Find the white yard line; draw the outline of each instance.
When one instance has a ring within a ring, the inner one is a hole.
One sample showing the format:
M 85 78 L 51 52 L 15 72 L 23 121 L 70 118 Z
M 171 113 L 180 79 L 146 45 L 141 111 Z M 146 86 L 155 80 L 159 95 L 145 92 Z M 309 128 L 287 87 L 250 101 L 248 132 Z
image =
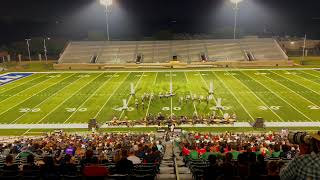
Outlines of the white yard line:
M 240 82 L 243 86 L 244 87 L 250 91 L 251 91 L 254 96 L 266 107 L 269 107 L 261 98 L 257 96 L 257 94 L 253 92 L 250 88 L 241 81 L 232 75 L 231 77 L 235 79 L 236 81 Z M 280 119 L 278 120 L 284 121 L 275 111 L 269 108 L 270 111 Z
M 54 85 L 55 85 L 61 81 L 58 81 L 58 82 L 51 85 L 45 88 L 37 93 L 34 94 L 21 102 L 13 106 L 8 109 L 7 109 L 4 111 L 0 113 L 0 116 L 10 110 L 19 105 L 20 105 L 26 101 L 30 99 L 36 95 L 44 91 L 50 87 Z M 48 78 L 47 80 L 43 81 L 37 85 L 42 84 L 49 80 L 54 79 L 52 78 Z M 27 89 L 29 89 L 28 87 Z
M 18 84 L 18 85 L 8 89 L 4 89 L 4 91 L 0 93 L 1 94 L 5 93 L 13 89 L 21 86 L 25 84 L 29 83 L 34 80 L 44 76 L 45 75 L 42 75 L 36 78 L 32 78 L 29 80 L 25 82 L 21 83 Z M 7 83 L 7 84 L 11 84 L 17 82 L 19 82 L 19 80 L 29 77 L 33 76 L 32 75 L 28 75 L 30 76 L 23 77 L 17 80 Z M 3 86 L 4 88 L 6 84 L 2 85 L 0 87 Z
M 137 89 L 138 86 L 141 80 L 142 79 L 145 72 L 143 72 L 139 79 L 134 88 Z M 120 121 L 122 117 L 125 111 L 126 110 L 122 110 L 122 114 L 121 112 L 119 119 Z M 127 103 L 128 105 L 131 99 L 132 99 L 133 95 L 130 95 L 129 99 L 128 99 Z
M 305 71 L 302 71 L 302 73 L 308 74 L 317 78 L 320 78 L 320 73 L 319 76 L 309 73 Z M 313 71 L 314 71 L 314 70 L 313 69 Z
M 272 72 L 288 80 L 289 81 L 290 81 L 296 84 L 301 85 L 296 82 L 282 75 L 275 72 Z M 320 95 L 320 93 L 317 92 L 312 89 L 309 88 L 305 86 L 302 86 L 305 88 L 319 95 Z M 295 75 L 293 76 L 295 76 L 303 78 L 309 81 L 318 85 L 319 84 L 306 78 L 301 76 Z M 287 72 L 289 72 L 288 70 Z
M 118 88 L 115 88 L 111 95 L 110 95 L 106 101 L 96 114 L 94 117 L 95 120 L 99 115 L 103 109 L 113 96 L 118 90 L 125 81 L 129 76 L 131 73 L 132 72 L 128 72 L 127 76 L 121 81 L 117 87 Z
M 80 106 L 79 105 L 77 109 L 83 108 L 81 107 L 92 98 L 96 93 L 97 92 L 105 86 L 112 78 L 113 77 L 108 77 L 110 78 L 106 81 L 98 88 L 92 93 L 91 94 Z M 71 113 L 71 115 L 62 123 L 64 124 L 78 111 L 75 111 Z M 104 73 L 102 73 L 102 74 L 97 77 L 100 77 L 102 75 L 106 74 Z M 116 73 L 112 75 L 118 74 Z
M 302 115 L 308 119 L 312 121 L 313 121 L 312 119 L 307 116 L 299 110 L 296 108 L 290 103 L 284 99 L 279 95 L 269 88 L 260 82 L 253 78 L 249 75 L 244 72 L 241 73 L 243 73 L 250 77 L 250 78 L 254 80 L 258 83 L 260 84 L 271 92 L 279 98 L 290 106 Z
M 269 79 L 275 82 L 276 82 L 282 86 L 289 90 L 303 99 L 311 103 L 311 105 L 316 105 L 316 104 L 309 100 L 304 97 L 291 89 L 286 86 L 282 84 L 277 81 L 273 80 L 272 78 L 268 77 Z M 294 82 L 290 80 L 285 77 L 284 77 L 281 75 L 277 73 L 270 71 L 270 72 L 278 75 L 292 82 Z
M 45 115 L 47 116 L 45 116 L 37 122 L 37 124 L 41 122 L 47 117 L 51 114 L 62 105 L 71 98 L 74 97 L 72 96 L 78 93 L 78 92 L 84 88 L 89 84 L 100 76 L 100 75 L 84 84 L 83 85 L 83 86 L 73 93 L 67 98 L 53 109 L 49 112 Z M 85 78 L 86 77 L 82 77 L 78 80 Z
M 32 85 L 31 86 L 27 88 L 12 96 L 11 96 L 8 98 L 1 101 L 0 102 L 1 103 L 9 99 L 18 95 L 18 94 L 22 94 L 21 93 L 26 91 L 32 88 L 37 85 L 41 84 L 46 81 L 52 79 L 50 78 L 48 79 L 47 79 L 36 84 Z M 43 75 L 34 79 L 32 80 L 38 79 L 46 75 Z
M 151 103 L 151 98 L 149 98 L 149 101 L 146 113 L 145 118 L 148 116 L 149 110 Z M 157 72 L 153 83 L 153 87 L 155 87 L 156 81 L 158 76 L 158 72 Z M 154 92 L 154 88 L 152 88 L 152 93 L 151 91 L 152 95 Z M 152 97 L 155 98 L 155 95 Z
M 70 85 L 64 86 L 64 87 L 60 89 L 56 92 L 45 99 L 40 103 L 34 107 L 33 108 L 33 109 L 38 107 L 48 100 L 50 99 L 57 94 L 72 84 L 73 84 L 73 82 L 69 84 Z M 15 123 L 16 122 L 21 118 L 30 112 L 25 112 L 27 113 L 24 113 L 20 116 L 10 123 L 11 124 Z M 68 76 L 62 80 L 62 81 L 70 77 L 74 75 L 76 74 L 74 74 L 69 76 Z M 62 82 L 61 81 L 59 82 L 58 83 Z
M 229 87 L 225 84 L 226 83 L 222 81 L 224 80 L 221 80 L 219 76 L 217 75 L 212 71 L 210 72 L 215 75 L 217 78 L 226 88 L 232 95 L 237 101 L 245 111 L 250 117 L 254 122 L 255 120 L 255 119 L 249 112 L 241 102 L 238 98 L 233 92 L 234 91 L 231 91 Z
M 198 112 L 194 101 L 193 100 L 193 106 L 197 117 L 198 119 Z M 189 84 L 189 80 L 186 74 L 186 72 L 184 72 L 185 77 L 187 82 L 187 84 Z M 192 93 L 189 87 L 188 89 L 190 94 L 192 97 Z

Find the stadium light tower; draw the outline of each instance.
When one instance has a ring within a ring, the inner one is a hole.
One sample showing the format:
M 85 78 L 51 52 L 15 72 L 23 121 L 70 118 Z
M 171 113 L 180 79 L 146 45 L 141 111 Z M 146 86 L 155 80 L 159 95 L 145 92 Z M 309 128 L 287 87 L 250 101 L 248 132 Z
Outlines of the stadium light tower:
M 31 39 L 24 39 L 26 40 L 28 53 L 29 59 L 31 62 L 31 58 L 30 47 L 29 41 L 31 41 Z
M 234 6 L 233 8 L 234 12 L 234 40 L 236 39 L 237 27 L 237 19 L 239 8 L 239 3 L 240 3 L 244 0 L 230 0 L 232 4 L 233 2 Z
M 47 54 L 46 40 L 50 40 L 50 38 L 49 37 L 45 37 L 43 40 L 44 49 L 44 53 L 46 61 L 47 62 L 48 61 Z
M 106 11 L 106 24 L 107 34 L 107 38 L 108 42 L 110 40 L 109 31 L 109 16 L 111 13 L 111 9 L 113 2 L 113 0 L 100 0 L 100 4 L 104 6 Z

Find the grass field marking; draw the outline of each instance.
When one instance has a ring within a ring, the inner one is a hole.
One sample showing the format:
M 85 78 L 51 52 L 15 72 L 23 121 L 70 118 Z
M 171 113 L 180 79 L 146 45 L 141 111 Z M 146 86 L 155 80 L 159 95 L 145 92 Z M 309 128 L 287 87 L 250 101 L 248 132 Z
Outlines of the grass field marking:
M 310 103 L 312 104 L 310 105 L 316 105 L 316 106 L 318 105 L 309 100 L 304 97 L 291 89 L 275 80 L 269 77 L 267 77 L 273 81 L 277 82 L 279 84 L 289 90 L 295 94 L 299 96 Z M 271 72 L 278 75 L 279 76 L 284 78 L 296 84 L 297 84 L 297 83 L 279 74 L 274 72 L 270 71 Z M 309 88 L 304 87 L 307 89 Z
M 59 80 L 58 82 L 54 83 L 51 85 L 50 85 L 37 93 L 34 94 L 21 102 L 20 102 L 13 106 L 8 109 L 7 109 L 4 111 L 0 113 L 0 116 L 8 111 L 21 104 L 33 97 L 38 94 L 46 90 L 52 86 L 53 86 L 60 82 Z M 38 86 L 40 84 L 46 83 L 45 82 L 50 80 L 54 78 L 49 78 L 39 83 L 38 82 Z M 11 98 L 8 98 L 4 100 L 10 99 Z M 28 87 L 27 89 L 29 89 Z M 12 95 L 11 97 L 13 97 Z
M 40 103 L 34 107 L 32 109 L 36 108 L 40 106 L 45 102 L 50 99 L 57 94 L 69 86 L 75 82 L 75 81 L 69 84 L 70 85 L 64 86 L 64 87 L 60 89 L 56 92 L 53 94 L 49 96 Z M 10 123 L 11 124 L 15 123 L 17 121 L 25 115 L 29 113 L 30 112 L 26 112 L 24 113 L 20 116 Z M 57 83 L 55 84 L 57 84 L 66 79 L 74 75 L 76 73 L 72 74 L 71 75 L 64 78 L 60 81 Z
M 286 103 L 302 115 L 311 121 L 313 121 L 312 119 L 305 115 L 305 114 L 295 107 L 290 103 L 279 95 L 269 88 L 262 83 L 256 80 L 246 73 L 244 72 L 241 73 L 248 75 L 247 76 L 249 77 L 255 81 L 260 84 L 271 92 L 275 95 L 280 99 Z M 265 77 L 267 77 L 266 75 Z
M 9 99 L 18 95 L 18 94 L 22 94 L 21 93 L 30 89 L 37 85 L 38 85 L 46 81 L 52 79 L 50 78 L 47 79 L 42 81 L 38 83 L 36 83 L 27 88 L 12 96 L 11 96 L 8 98 L 1 101 L 0 102 L 1 104 L 4 100 L 5 101 Z M 40 78 L 46 75 L 46 74 L 33 79 L 31 80 L 35 80 Z
M 296 84 L 301 85 L 296 82 L 280 74 L 273 72 L 276 74 L 288 80 L 289 81 L 290 81 Z M 307 79 L 305 80 L 312 82 L 310 83 L 314 83 L 318 85 L 319 84 L 302 76 L 298 76 L 297 74 L 293 74 L 293 76 L 302 77 L 300 78 Z M 317 92 L 312 89 L 309 88 L 305 86 L 302 86 L 305 88 L 319 95 L 320 95 L 320 93 Z M 287 72 L 289 72 L 288 70 Z
M 303 75 L 302 77 L 302 73 L 312 75 L 308 73 L 304 73 L 302 70 L 301 73 L 301 74 L 295 74 L 293 75 L 304 79 L 312 83 L 317 85 L 317 87 L 320 83 L 309 79 L 304 76 Z M 320 95 L 318 92 L 314 91 L 316 93 Z M 320 77 L 315 76 L 318 78 Z
M 113 77 L 109 77 L 107 81 L 106 81 L 98 88 L 92 93 L 91 94 L 81 105 L 77 107 L 77 110 L 72 112 L 71 115 L 62 123 L 64 124 L 76 113 L 78 109 L 81 109 L 83 105 L 91 99 L 96 93 L 97 92 L 105 86 L 112 78 Z M 97 77 L 99 77 L 104 74 L 106 73 L 102 73 L 102 74 Z M 112 75 L 118 74 L 116 73 Z
M 146 113 L 145 118 L 148 116 L 149 111 L 151 103 L 151 100 L 153 99 L 149 98 L 149 101 Z M 155 79 L 153 83 L 153 87 L 155 87 L 157 78 L 158 76 L 158 72 L 156 72 L 156 74 Z M 152 88 L 152 90 L 151 94 L 155 93 L 154 92 L 154 88 Z M 155 95 L 154 96 L 155 98 Z
M 317 78 L 320 78 L 320 76 L 317 76 L 317 75 L 306 72 L 306 70 L 304 71 L 300 71 L 303 73 L 308 74 Z M 314 71 L 315 71 L 315 70 L 311 70 Z M 317 72 L 318 71 L 316 71 L 316 72 Z
M 251 91 L 254 96 L 266 107 L 270 107 L 264 102 L 266 101 L 262 100 L 259 96 L 258 97 L 256 93 L 252 91 L 249 87 L 237 78 L 233 77 L 235 76 L 230 76 L 233 78 L 237 81 L 241 83 L 243 86 L 244 87 L 250 91 Z M 285 121 L 271 108 L 269 108 L 270 111 L 280 119 L 278 120 Z M 241 73 L 240 70 L 239 72 Z
M 46 75 L 42 75 L 36 78 L 29 78 L 31 79 L 23 83 L 19 83 L 19 80 L 21 80 L 28 77 L 32 77 L 33 73 L 32 75 L 18 79 L 18 80 L 10 82 L 11 83 L 7 83 L 7 85 L 11 84 L 12 83 L 18 83 L 18 85 L 16 86 L 11 87 L 13 88 L 6 89 L 2 92 L 0 94 L 6 93 L 6 92 L 18 87 L 24 85 L 28 83 L 30 83 L 30 81 L 32 81 L 42 77 Z M 5 84 L 3 85 L 1 86 L 4 87 L 5 87 L 6 84 Z
M 146 72 L 143 72 L 141 76 L 140 75 L 139 79 L 134 88 L 137 89 L 138 86 L 141 81 L 142 77 L 144 77 L 144 73 Z M 126 110 L 122 110 L 122 114 L 121 112 L 119 119 L 120 121 L 122 117 L 125 111 Z M 131 99 L 132 99 L 133 95 L 130 95 L 129 99 L 128 99 L 127 103 L 128 105 Z
M 226 83 L 222 81 L 224 80 L 220 80 L 222 79 L 212 71 L 211 70 L 212 75 L 213 73 L 216 78 L 217 76 L 217 78 L 232 95 L 241 106 L 250 117 L 253 121 L 255 121 L 255 117 L 254 119 L 253 117 L 249 112 L 238 98 L 233 92 L 234 91 L 231 91 L 229 87 L 225 84 Z
M 193 102 L 194 110 L 196 114 L 196 115 L 198 119 L 198 113 L 194 100 Z M 184 72 L 185 77 L 187 82 L 188 85 L 190 81 L 189 80 L 186 74 L 186 72 Z M 191 92 L 190 88 L 188 88 L 190 95 L 191 97 L 192 95 L 192 90 Z
M 128 73 L 127 75 L 119 84 L 114 90 L 112 93 L 108 98 L 103 105 L 99 110 L 94 117 L 95 120 L 99 115 L 103 109 L 113 96 L 118 90 L 121 86 L 126 80 L 129 76 L 131 73 L 130 71 L 129 73 L 127 72 Z
M 38 124 L 51 114 L 56 110 L 62 105 L 76 94 L 85 87 L 100 76 L 101 75 L 97 76 L 98 77 L 94 78 L 86 83 L 81 86 L 83 87 L 79 87 L 79 89 L 75 92 L 73 93 L 67 98 L 53 109 L 49 112 L 45 115 L 47 116 L 45 116 L 39 120 L 36 124 Z M 85 78 L 83 77 L 81 78 L 77 79 L 79 80 Z

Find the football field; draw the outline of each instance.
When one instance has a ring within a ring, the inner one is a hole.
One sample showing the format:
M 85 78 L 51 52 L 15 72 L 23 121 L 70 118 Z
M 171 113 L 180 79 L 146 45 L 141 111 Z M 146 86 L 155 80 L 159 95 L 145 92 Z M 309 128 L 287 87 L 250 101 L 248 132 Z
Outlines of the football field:
M 190 117 L 194 115 L 201 116 L 207 116 L 214 111 L 220 117 L 225 113 L 236 114 L 238 122 L 251 122 L 258 117 L 262 117 L 268 122 L 307 122 L 320 121 L 320 72 L 313 70 L 226 70 L 204 71 L 159 71 L 141 72 L 137 71 L 129 72 L 76 72 L 34 73 L 23 78 L 4 84 L 0 86 L 0 123 L 5 124 L 58 124 L 87 123 L 89 119 L 95 118 L 100 123 L 109 122 L 115 115 L 118 119 L 141 120 L 149 114 L 155 115 L 161 112 L 165 117 L 173 114 L 177 116 L 184 115 Z M 158 98 L 160 93 L 164 95 L 170 91 L 170 83 L 171 81 L 174 96 Z M 212 100 L 207 100 L 211 82 L 213 82 L 214 92 Z M 142 96 L 154 94 L 154 98 L 145 99 L 142 106 Z M 216 108 L 218 98 L 222 99 L 222 110 Z M 130 95 L 130 86 L 132 82 L 135 90 L 135 95 Z M 124 98 L 128 105 L 127 109 L 122 109 Z M 190 100 L 184 100 L 190 95 Z M 195 99 L 191 100 L 192 95 Z

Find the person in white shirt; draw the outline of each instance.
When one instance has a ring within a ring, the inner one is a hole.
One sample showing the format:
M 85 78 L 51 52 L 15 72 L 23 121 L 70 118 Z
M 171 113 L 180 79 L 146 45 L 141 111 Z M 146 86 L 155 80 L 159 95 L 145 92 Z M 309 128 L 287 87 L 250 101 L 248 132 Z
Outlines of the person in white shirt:
M 130 149 L 127 159 L 131 161 L 132 161 L 133 164 L 141 164 L 141 159 L 135 155 L 135 151 L 132 149 Z

